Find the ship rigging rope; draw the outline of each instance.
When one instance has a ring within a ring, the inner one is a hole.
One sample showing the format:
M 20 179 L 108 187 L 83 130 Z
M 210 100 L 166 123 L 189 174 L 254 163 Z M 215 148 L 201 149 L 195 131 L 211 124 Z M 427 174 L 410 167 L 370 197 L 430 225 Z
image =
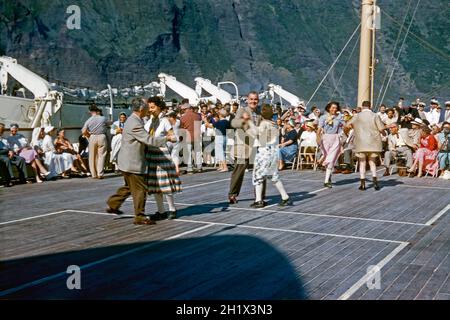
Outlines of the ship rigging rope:
M 318 91 L 327 77 L 338 61 L 341 56 L 348 46 L 355 35 L 359 29 L 361 25 L 361 23 L 358 24 L 358 25 L 351 36 L 350 37 L 344 47 L 339 54 L 332 64 L 323 78 L 308 101 L 305 107 L 307 107 Z
M 335 86 L 334 90 L 331 96 L 330 101 L 332 101 L 332 99 L 337 90 L 339 85 L 340 85 L 341 81 L 352 58 L 355 50 L 360 39 L 361 35 L 360 34 L 358 38 L 356 41 L 348 58 L 345 66 L 338 81 Z
M 413 23 L 421 0 L 418 0 L 414 11 L 407 30 L 403 41 L 399 51 L 394 65 L 391 71 L 391 73 L 384 92 L 380 101 L 380 104 L 382 104 L 386 95 L 388 89 L 393 76 L 395 70 L 398 64 L 399 59 L 404 47 L 407 38 L 410 30 Z
M 377 106 L 384 88 L 389 72 L 390 68 L 393 66 L 392 61 L 394 60 L 394 56 L 398 46 L 402 32 L 403 32 L 403 28 L 406 22 L 408 14 L 410 10 L 411 4 L 413 0 L 410 0 L 407 7 L 406 11 L 401 27 L 398 32 L 397 37 L 392 54 L 389 60 L 390 64 L 387 66 L 385 74 L 383 78 L 383 81 L 381 85 L 375 105 L 376 106 Z
M 447 54 L 427 41 L 418 36 L 412 32 L 410 30 L 409 35 L 410 36 L 423 47 L 429 50 L 434 52 L 432 53 L 438 54 L 443 58 L 444 58 L 449 61 L 450 61 L 450 55 Z M 383 10 L 382 13 L 386 15 L 394 24 L 400 25 L 395 19 L 395 18 L 391 16 Z M 400 27 L 403 29 L 405 28 Z

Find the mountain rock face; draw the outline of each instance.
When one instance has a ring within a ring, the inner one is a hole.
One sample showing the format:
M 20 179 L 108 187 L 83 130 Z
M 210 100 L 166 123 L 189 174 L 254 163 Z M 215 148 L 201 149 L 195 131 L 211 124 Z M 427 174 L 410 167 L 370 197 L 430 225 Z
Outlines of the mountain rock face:
M 7 0 L 0 2 L 0 54 L 14 57 L 23 65 L 54 82 L 61 82 L 67 85 L 104 89 L 108 83 L 116 87 L 126 87 L 155 81 L 159 72 L 171 74 L 194 88 L 194 77 L 201 76 L 214 81 L 235 81 L 242 92 L 266 89 L 268 83 L 275 83 L 305 99 L 309 99 L 319 83 L 359 23 L 360 0 L 191 0 L 108 0 L 80 1 L 81 17 L 81 30 L 68 30 L 66 22 L 70 15 L 66 9 L 77 2 L 70 0 Z M 392 104 L 401 96 L 410 99 L 421 97 L 426 101 L 433 96 L 450 99 L 450 2 L 446 0 L 421 1 L 395 70 L 384 102 Z M 384 78 L 389 78 L 388 68 L 393 66 L 418 0 L 393 1 L 379 0 L 378 4 L 383 10 L 381 28 L 377 36 L 376 98 Z M 312 101 L 322 105 L 333 98 L 353 106 L 356 100 L 358 59 L 359 53 L 358 32 Z M 406 21 L 398 42 L 397 50 L 393 51 L 405 14 Z

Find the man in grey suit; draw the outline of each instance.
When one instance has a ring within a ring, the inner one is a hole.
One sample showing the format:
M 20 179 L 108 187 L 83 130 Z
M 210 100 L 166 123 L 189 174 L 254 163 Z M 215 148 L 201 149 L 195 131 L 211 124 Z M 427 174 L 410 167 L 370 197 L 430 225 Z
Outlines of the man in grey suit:
M 366 190 L 365 182 L 366 164 L 366 159 L 368 158 L 369 163 L 372 174 L 374 187 L 375 191 L 380 189 L 378 182 L 375 161 L 377 159 L 382 151 L 382 140 L 381 135 L 385 136 L 384 125 L 379 116 L 371 111 L 371 105 L 369 101 L 364 101 L 362 104 L 362 111 L 356 115 L 349 121 L 349 125 L 353 126 L 355 138 L 354 142 L 355 144 L 355 155 L 358 157 L 360 166 L 360 190 Z
M 250 158 L 253 152 L 253 148 L 254 140 L 245 132 L 250 129 L 248 122 L 251 121 L 255 126 L 259 126 L 262 119 L 259 110 L 258 110 L 259 96 L 257 92 L 249 92 L 247 99 L 247 107 L 239 108 L 236 113 L 235 117 L 231 122 L 231 127 L 236 129 L 236 139 L 234 147 L 234 151 L 235 165 L 232 173 L 229 193 L 228 195 L 230 204 L 236 204 L 238 200 L 237 199 L 241 189 L 246 169 L 248 168 L 250 162 Z M 263 199 L 264 197 L 266 184 L 264 183 Z
M 114 214 L 122 214 L 123 212 L 119 210 L 124 201 L 131 195 L 133 199 L 135 214 L 134 224 L 147 225 L 155 224 L 155 222 L 145 215 L 145 207 L 147 192 L 147 187 L 145 177 L 147 168 L 145 160 L 145 152 L 146 146 L 164 146 L 168 141 L 175 142 L 176 140 L 175 136 L 169 134 L 165 137 L 152 137 L 145 131 L 144 127 L 143 118 L 148 114 L 148 104 L 143 100 L 139 98 L 135 98 L 132 102 L 132 106 L 133 114 L 126 120 L 123 130 L 121 148 L 118 155 L 118 166 L 123 175 L 125 181 L 125 185 L 117 190 L 116 194 L 110 197 L 107 202 L 108 206 L 106 212 Z

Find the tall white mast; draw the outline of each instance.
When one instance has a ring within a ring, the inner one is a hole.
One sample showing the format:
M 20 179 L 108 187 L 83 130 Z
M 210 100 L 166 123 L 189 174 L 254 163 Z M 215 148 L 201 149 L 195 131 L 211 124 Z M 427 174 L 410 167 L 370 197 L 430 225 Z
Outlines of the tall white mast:
M 376 28 L 375 23 L 375 18 L 377 9 L 376 4 L 376 0 L 362 0 L 361 17 L 361 31 L 360 52 L 359 67 L 358 90 L 358 98 L 357 102 L 360 107 L 363 101 L 370 101 L 373 106 L 373 85 L 375 61 L 375 32 Z

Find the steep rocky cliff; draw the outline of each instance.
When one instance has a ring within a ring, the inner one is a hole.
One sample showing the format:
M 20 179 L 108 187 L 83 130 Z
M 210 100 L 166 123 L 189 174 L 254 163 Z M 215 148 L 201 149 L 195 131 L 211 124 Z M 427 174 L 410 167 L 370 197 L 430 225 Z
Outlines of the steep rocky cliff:
M 360 0 L 146 0 L 102 0 L 90 1 L 56 0 L 1 0 L 0 5 L 0 53 L 15 57 L 24 65 L 53 81 L 104 89 L 108 83 L 118 87 L 155 81 L 159 71 L 171 74 L 193 87 L 193 77 L 200 76 L 216 81 L 230 80 L 238 83 L 242 92 L 252 89 L 263 90 L 270 81 L 276 83 L 304 98 L 309 98 L 359 22 Z M 387 102 L 393 103 L 399 96 L 448 96 L 450 83 L 450 2 L 446 0 L 421 1 L 411 31 L 415 36 L 408 37 L 387 95 Z M 313 101 L 323 103 L 332 97 L 351 104 L 355 102 L 359 45 L 349 57 L 355 42 L 352 42 Z M 382 27 L 377 40 L 378 65 L 376 91 L 380 86 L 391 58 L 393 48 L 399 28 L 407 11 L 409 1 L 378 0 L 379 6 L 394 20 L 382 15 Z M 69 30 L 66 26 L 67 6 L 77 4 L 81 9 L 81 30 Z M 417 1 L 411 0 L 406 28 Z

